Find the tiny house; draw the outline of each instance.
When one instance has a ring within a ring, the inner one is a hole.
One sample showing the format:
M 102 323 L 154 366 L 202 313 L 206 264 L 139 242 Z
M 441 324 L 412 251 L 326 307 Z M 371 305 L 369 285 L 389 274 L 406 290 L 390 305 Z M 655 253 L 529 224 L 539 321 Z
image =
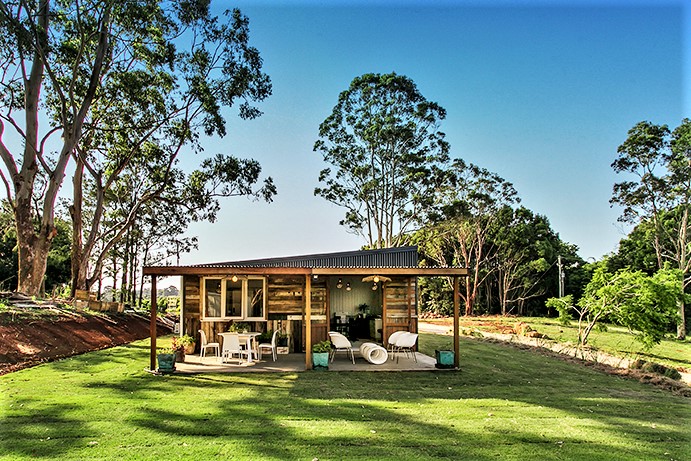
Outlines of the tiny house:
M 216 341 L 219 334 L 238 324 L 253 331 L 278 330 L 285 339 L 291 352 L 309 352 L 313 343 L 327 339 L 327 332 L 333 330 L 340 331 L 352 339 L 385 342 L 390 334 L 399 330 L 417 332 L 418 297 L 417 276 L 442 276 L 455 277 L 468 275 L 466 268 L 436 267 L 419 267 L 417 247 L 398 248 L 370 250 L 204 264 L 187 266 L 152 266 L 144 268 L 144 275 L 152 275 L 152 293 L 155 293 L 155 280 L 157 276 L 181 275 L 181 331 L 197 338 L 202 329 L 210 341 Z M 155 309 L 155 296 L 151 307 Z

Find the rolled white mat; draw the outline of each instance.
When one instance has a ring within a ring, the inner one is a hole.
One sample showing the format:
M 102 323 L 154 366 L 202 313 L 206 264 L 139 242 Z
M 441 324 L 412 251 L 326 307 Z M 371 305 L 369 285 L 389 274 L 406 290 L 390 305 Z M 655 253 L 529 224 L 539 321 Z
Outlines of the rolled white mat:
M 373 364 L 380 365 L 385 363 L 388 359 L 388 353 L 386 349 L 379 345 L 371 342 L 366 342 L 361 345 L 359 349 L 361 356 L 369 362 Z

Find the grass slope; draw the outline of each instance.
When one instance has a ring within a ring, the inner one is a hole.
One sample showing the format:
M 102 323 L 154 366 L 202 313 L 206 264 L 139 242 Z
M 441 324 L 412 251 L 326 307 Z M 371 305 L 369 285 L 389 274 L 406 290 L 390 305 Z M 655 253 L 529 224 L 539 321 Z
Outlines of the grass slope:
M 648 361 L 657 362 L 683 371 L 691 370 L 691 338 L 681 341 L 670 338 L 663 339 L 661 343 L 646 351 L 643 346 L 627 328 L 603 323 L 604 330 L 595 329 L 590 334 L 589 341 L 590 346 L 617 356 L 631 358 L 641 358 Z M 475 329 L 493 331 L 493 325 L 500 324 L 509 327 L 523 321 L 539 332 L 547 335 L 551 339 L 563 343 L 569 343 L 574 345 L 578 343 L 578 332 L 577 321 L 573 321 L 570 325 L 561 325 L 557 319 L 537 317 L 518 317 L 514 318 L 500 317 L 464 317 L 460 322 L 467 327 Z
M 502 345 L 462 340 L 462 372 L 355 373 L 309 372 L 294 374 L 218 374 L 156 377 L 142 371 L 148 360 L 147 341 L 82 355 L 0 377 L 0 459 L 254 459 L 291 460 L 368 459 L 393 460 L 423 459 L 522 460 L 652 460 L 689 459 L 691 448 L 689 400 L 630 380 L 605 375 L 588 368 Z M 428 350 L 449 339 L 422 335 L 421 348 Z

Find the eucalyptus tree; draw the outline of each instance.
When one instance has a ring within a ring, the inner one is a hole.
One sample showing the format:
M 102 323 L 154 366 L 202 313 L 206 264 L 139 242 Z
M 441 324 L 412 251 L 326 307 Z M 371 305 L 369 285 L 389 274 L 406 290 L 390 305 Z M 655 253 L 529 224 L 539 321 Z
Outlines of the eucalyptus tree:
M 68 217 L 58 214 L 55 220 L 55 225 L 58 231 L 48 254 L 46 272 L 44 280 L 45 291 L 54 293 L 63 294 L 62 287 L 68 285 L 70 280 L 70 235 L 71 229 Z M 14 216 L 7 202 L 3 202 L 3 206 L 0 212 L 0 290 L 7 291 L 11 290 L 17 285 L 18 259 L 16 228 Z
M 460 265 L 469 269 L 470 275 L 465 280 L 464 292 L 460 294 L 465 304 L 465 315 L 473 315 L 474 307 L 481 285 L 497 270 L 497 266 L 489 263 L 497 257 L 498 246 L 492 239 L 492 232 L 503 208 L 515 206 L 521 201 L 512 184 L 495 173 L 457 158 L 446 171 L 445 181 L 435 196 L 435 209 L 431 216 L 430 224 L 416 234 L 415 240 L 426 255 L 439 264 L 444 265 Z
M 640 122 L 629 130 L 627 139 L 618 149 L 618 156 L 612 164 L 616 173 L 627 173 L 633 176 L 634 180 L 623 181 L 614 185 L 611 203 L 620 205 L 624 207 L 620 220 L 636 224 L 647 219 L 652 225 L 652 244 L 655 251 L 658 269 L 663 269 L 667 263 L 678 269 L 683 281 L 680 289 L 685 290 L 691 285 L 691 222 L 688 215 L 691 210 L 691 120 L 685 118 L 679 127 L 672 131 L 665 125 L 656 125 L 649 122 Z M 684 297 L 679 297 L 679 321 L 677 325 L 677 337 L 681 339 L 686 337 Z
M 319 182 L 324 185 L 315 189 L 315 194 L 346 209 L 345 217 L 340 223 L 353 232 L 364 237 L 371 248 L 399 246 L 406 233 L 414 224 L 422 221 L 433 202 L 434 192 L 438 185 L 444 163 L 448 161 L 448 144 L 438 126 L 447 114 L 442 107 L 424 97 L 410 78 L 392 73 L 388 74 L 366 74 L 354 79 L 347 90 L 342 92 L 332 112 L 320 125 L 319 137 L 314 146 L 314 151 L 321 153 L 325 162 L 333 166 L 320 171 Z
M 498 296 L 502 316 L 511 313 L 525 316 L 525 307 L 532 299 L 544 297 L 555 284 L 550 282 L 555 281 L 555 262 L 559 256 L 564 256 L 564 260 L 572 262 L 577 259 L 575 247 L 563 243 L 551 227 L 547 218 L 521 206 L 514 209 L 507 206 L 500 210 L 493 228 L 491 238 L 497 249 L 494 276 L 496 280 Z
M 0 67 L 1 73 L 0 153 L 3 163 L 2 179 L 15 216 L 19 254 L 18 291 L 37 294 L 45 272 L 47 253 L 57 231 L 54 221 L 56 199 L 71 160 L 75 158 L 76 170 L 73 183 L 75 197 L 73 207 L 75 270 L 89 254 L 89 243 L 82 243 L 81 196 L 85 171 L 103 195 L 128 164 L 144 165 L 153 154 L 164 166 L 155 178 L 161 183 L 176 180 L 173 170 L 178 157 L 185 149 L 198 151 L 200 134 L 224 136 L 227 129 L 222 109 L 237 104 L 240 117 L 253 118 L 261 113 L 252 104 L 271 94 L 270 79 L 261 71 L 262 61 L 257 50 L 249 45 L 248 19 L 235 9 L 222 19 L 210 15 L 209 0 L 127 0 L 64 0 L 57 2 L 16 0 L 0 2 Z M 22 147 L 14 147 L 5 129 L 10 128 Z
M 82 279 L 72 281 L 74 285 L 90 287 L 98 280 L 106 262 L 112 261 L 113 249 L 126 261 L 138 259 L 141 251 L 141 262 L 152 264 L 159 261 L 150 259 L 151 251 L 157 247 L 168 247 L 165 257 L 172 256 L 170 245 L 177 245 L 175 250 L 192 248 L 193 244 L 188 238 L 181 237 L 192 221 L 214 221 L 221 205 L 219 200 L 226 197 L 243 196 L 270 201 L 276 190 L 270 177 L 259 184 L 261 166 L 257 161 L 240 159 L 220 154 L 202 161 L 200 168 L 188 173 L 176 168 L 169 168 L 166 157 L 159 158 L 151 157 L 149 163 L 130 165 L 119 174 L 107 191 L 91 188 L 97 192 L 88 195 L 101 195 L 102 199 L 89 204 L 87 217 L 92 224 L 88 229 L 89 257 L 82 260 Z M 93 219 L 96 209 L 101 215 L 98 220 Z M 132 235 L 137 235 L 138 242 L 133 243 Z M 129 240 L 123 245 L 118 245 L 122 239 Z M 132 264 L 126 264 L 131 270 Z

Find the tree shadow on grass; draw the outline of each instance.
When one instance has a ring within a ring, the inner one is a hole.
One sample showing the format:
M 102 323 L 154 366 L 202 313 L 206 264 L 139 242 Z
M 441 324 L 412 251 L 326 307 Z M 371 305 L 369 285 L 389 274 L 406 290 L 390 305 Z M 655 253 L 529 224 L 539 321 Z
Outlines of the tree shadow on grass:
M 669 451 L 669 458 L 680 458 L 689 444 L 688 428 L 670 426 L 670 421 L 688 421 L 688 402 L 632 382 L 622 380 L 551 358 L 499 345 L 463 343 L 462 373 L 397 373 L 313 372 L 282 374 L 222 374 L 153 376 L 140 371 L 147 354 L 140 346 L 119 348 L 75 364 L 52 364 L 48 377 L 35 380 L 35 392 L 52 399 L 50 379 L 62 376 L 74 383 L 74 396 L 54 405 L 34 400 L 28 410 L 11 409 L 4 419 L 0 446 L 9 457 L 75 457 L 85 449 L 95 421 L 86 414 L 82 419 L 73 415 L 83 404 L 109 419 L 105 439 L 88 453 L 106 458 L 135 456 L 144 459 L 222 457 L 238 459 L 462 459 L 657 459 Z M 39 445 L 41 429 L 50 437 L 63 435 L 61 443 Z M 51 417 L 34 424 L 32 415 L 45 413 Z M 63 436 L 66 427 L 75 427 L 69 438 Z M 8 396 L 14 406 L 23 398 Z
M 13 459 L 17 457 L 59 459 L 65 455 L 70 453 L 78 446 L 87 447 L 89 437 L 95 436 L 94 432 L 88 430 L 80 419 L 69 415 L 74 413 L 75 404 L 66 404 L 52 405 L 48 407 L 42 406 L 38 410 L 36 400 L 19 399 L 13 400 L 12 407 L 17 407 L 22 410 L 5 412 L 4 417 L 0 419 L 0 459 L 5 455 L 10 455 Z
M 609 401 L 602 400 L 601 391 L 569 394 L 558 399 L 550 399 L 550 395 L 538 392 L 533 396 L 516 384 L 498 393 L 496 387 L 458 385 L 464 374 L 444 373 L 330 373 L 255 376 L 241 375 L 170 376 L 160 380 L 151 379 L 152 389 L 161 390 L 160 382 L 171 395 L 191 394 L 192 398 L 176 405 L 147 405 L 125 424 L 182 441 L 191 447 L 213 438 L 218 454 L 230 449 L 240 459 L 295 459 L 304 458 L 371 459 L 460 458 L 482 460 L 506 456 L 521 459 L 523 450 L 545 459 L 579 458 L 588 459 L 641 459 L 658 457 L 661 453 L 657 443 L 664 441 L 672 452 L 676 443 L 684 443 L 684 430 L 643 427 L 643 422 L 636 415 L 643 402 L 628 403 L 627 399 L 608 397 Z M 598 426 L 598 440 L 582 440 L 566 428 L 557 436 L 539 426 L 551 418 L 546 418 L 535 427 L 521 427 L 507 423 L 514 417 L 506 412 L 531 412 L 543 406 L 558 410 L 565 418 L 590 422 Z M 433 416 L 444 409 L 455 411 L 462 407 L 476 407 L 469 414 L 459 411 L 458 419 Z M 99 383 L 98 387 L 126 394 L 134 387 Z M 630 434 L 632 448 L 622 443 L 607 443 L 608 437 L 619 437 Z M 471 418 L 477 426 L 469 428 L 463 417 Z

